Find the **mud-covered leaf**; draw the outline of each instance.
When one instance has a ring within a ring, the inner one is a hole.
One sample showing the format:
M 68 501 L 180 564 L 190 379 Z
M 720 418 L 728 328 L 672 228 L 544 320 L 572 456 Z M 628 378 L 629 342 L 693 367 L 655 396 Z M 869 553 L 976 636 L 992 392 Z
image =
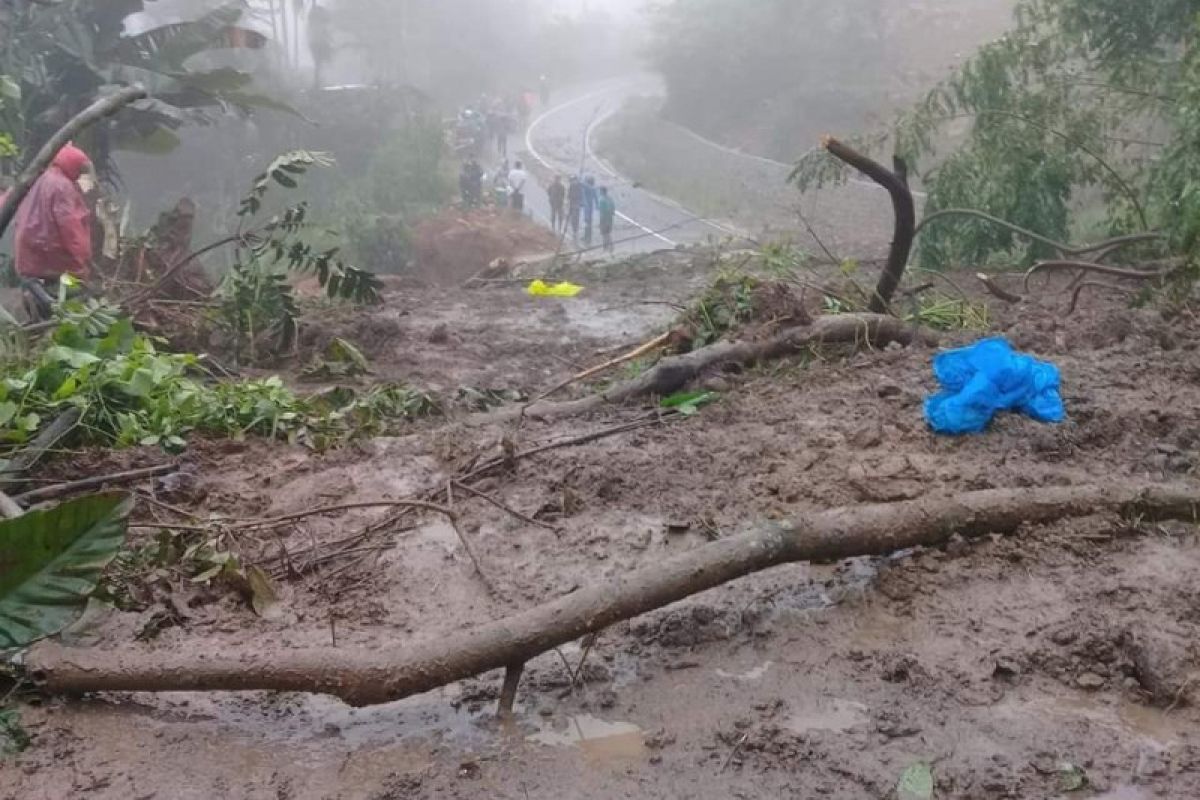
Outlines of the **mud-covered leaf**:
M 258 616 L 264 616 L 278 601 L 278 595 L 274 584 L 266 573 L 259 566 L 250 565 L 245 571 L 251 607 Z
M 1065 762 L 1059 765 L 1059 781 L 1060 789 L 1065 792 L 1073 792 L 1083 790 L 1088 784 L 1088 779 L 1085 770 L 1081 767 L 1073 763 Z
M 58 633 L 79 615 L 96 586 L 102 571 L 115 557 L 125 538 L 126 522 L 132 503 L 125 495 L 89 496 L 66 502 L 46 511 L 34 511 L 17 518 L 0 522 L 0 650 L 22 647 L 39 639 Z
M 27 748 L 31 741 L 31 737 L 22 725 L 19 711 L 14 708 L 0 708 L 0 756 L 14 755 L 21 752 Z
M 896 791 L 897 800 L 932 800 L 934 793 L 934 781 L 932 768 L 928 763 L 918 762 L 907 767 L 901 776 L 897 784 Z

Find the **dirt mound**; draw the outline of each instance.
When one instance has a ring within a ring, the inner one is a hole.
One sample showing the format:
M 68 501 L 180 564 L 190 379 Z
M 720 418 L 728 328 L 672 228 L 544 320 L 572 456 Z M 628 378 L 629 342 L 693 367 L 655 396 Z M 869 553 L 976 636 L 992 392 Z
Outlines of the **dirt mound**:
M 520 256 L 556 250 L 557 241 L 553 234 L 525 217 L 509 212 L 483 208 L 467 212 L 452 208 L 423 220 L 416 225 L 413 234 L 415 268 L 419 276 L 432 283 L 440 285 L 459 284 L 486 268 L 496 259 L 514 259 Z

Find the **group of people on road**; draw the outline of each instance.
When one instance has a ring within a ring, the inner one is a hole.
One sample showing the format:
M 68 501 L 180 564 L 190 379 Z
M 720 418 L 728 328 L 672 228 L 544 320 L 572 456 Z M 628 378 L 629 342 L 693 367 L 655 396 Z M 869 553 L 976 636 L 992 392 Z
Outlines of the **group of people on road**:
M 489 179 L 479 162 L 474 156 L 469 156 L 463 163 L 459 176 L 459 187 L 463 207 L 468 209 L 477 208 L 489 203 L 500 208 L 511 208 L 521 213 L 525 210 L 527 188 L 530 177 L 522 162 L 518 159 L 510 168 L 508 160 L 504 159 L 490 177 L 491 193 L 490 201 L 484 197 L 484 188 Z
M 526 91 L 504 98 L 493 98 L 483 95 L 475 105 L 460 112 L 457 128 L 459 140 L 467 142 L 459 148 L 464 160 L 458 180 L 464 208 L 477 208 L 489 202 L 484 192 L 490 178 L 491 194 L 490 203 L 501 208 L 510 208 L 520 213 L 525 211 L 530 175 L 519 160 L 508 166 L 509 139 L 516 130 L 527 128 L 535 105 L 539 100 L 543 108 L 550 103 L 550 86 L 546 75 L 539 79 L 539 95 Z M 546 190 L 550 209 L 550 225 L 554 233 L 565 236 L 569 229 L 575 243 L 591 248 L 595 227 L 599 229 L 603 248 L 610 253 L 614 251 L 613 232 L 617 210 L 615 200 L 606 186 L 598 186 L 593 176 L 576 175 L 565 181 L 563 175 L 556 175 Z M 480 163 L 486 142 L 491 142 L 500 164 L 489 177 Z
M 614 245 L 612 236 L 617 210 L 615 201 L 607 186 L 597 186 L 594 176 L 583 177 L 572 175 L 565 184 L 562 175 L 556 175 L 546 192 L 549 200 L 551 226 L 555 233 L 564 235 L 569 229 L 575 242 L 579 244 L 581 223 L 583 230 L 582 243 L 590 248 L 593 240 L 593 226 L 597 221 L 604 250 L 613 253 Z

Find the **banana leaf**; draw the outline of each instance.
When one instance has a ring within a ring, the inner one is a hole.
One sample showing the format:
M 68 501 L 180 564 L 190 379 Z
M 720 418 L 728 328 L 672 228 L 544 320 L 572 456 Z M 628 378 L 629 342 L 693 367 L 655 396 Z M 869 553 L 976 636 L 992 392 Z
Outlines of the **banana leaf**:
M 122 493 L 89 496 L 69 501 L 45 511 L 32 511 L 20 517 L 0 522 L 0 650 L 23 647 L 37 640 L 60 632 L 82 612 L 103 571 L 117 554 L 125 539 L 127 518 L 133 501 Z

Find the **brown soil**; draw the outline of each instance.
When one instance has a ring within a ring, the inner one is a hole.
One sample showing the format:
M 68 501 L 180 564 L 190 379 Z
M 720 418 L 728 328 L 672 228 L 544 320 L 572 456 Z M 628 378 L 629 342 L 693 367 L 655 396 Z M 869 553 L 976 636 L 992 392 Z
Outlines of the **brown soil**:
M 552 233 L 523 216 L 503 210 L 481 209 L 466 212 L 452 208 L 438 214 L 423 219 L 414 226 L 413 235 L 416 273 L 426 281 L 443 286 L 456 285 L 481 272 L 498 259 L 513 260 L 520 256 L 555 252 L 557 240 Z
M 511 727 L 493 722 L 500 675 L 487 675 L 388 706 L 353 711 L 327 698 L 281 695 L 128 695 L 48 700 L 21 710 L 35 743 L 25 754 L 0 763 L 0 798 L 630 798 L 889 797 L 901 772 L 916 761 L 932 762 L 940 798 L 1190 798 L 1200 796 L 1200 664 L 1200 550 L 1193 525 L 1151 526 L 1099 515 L 972 544 L 831 565 L 789 566 L 765 572 L 638 619 L 528 665 Z M 240 647 L 268 650 L 307 645 L 371 647 L 417 640 L 501 616 L 684 551 L 755 521 L 843 505 L 973 489 L 1181 479 L 1200 465 L 1200 334 L 1192 321 L 1094 294 L 1069 318 L 1058 277 L 1024 306 L 992 306 L 993 328 L 1062 368 L 1070 421 L 1054 427 L 1007 415 L 981 436 L 953 440 L 932 435 L 921 420 L 921 399 L 933 389 L 929 350 L 918 346 L 855 354 L 826 353 L 705 378 L 722 398 L 693 418 L 547 453 L 479 486 L 513 508 L 561 527 L 558 533 L 529 525 L 480 500 L 457 497 L 457 506 L 495 592 L 482 585 L 451 529 L 433 518 L 412 531 L 379 534 L 390 547 L 284 582 L 278 613 L 257 619 L 237 596 L 177 584 L 178 602 L 100 617 L 74 640 L 114 648 L 203 652 Z M 370 351 L 379 378 L 401 378 L 451 394 L 461 385 L 530 394 L 667 328 L 678 304 L 698 295 L 716 267 L 707 259 L 669 252 L 618 265 L 579 267 L 566 276 L 588 288 L 575 300 L 532 299 L 515 283 L 469 289 L 393 284 L 385 308 L 340 322 Z M 412 496 L 441 486 L 474 459 L 610 426 L 641 411 L 617 407 L 590 418 L 483 428 L 455 419 L 320 455 L 263 441 L 200 443 L 189 457 L 190 480 L 158 488 L 159 498 L 197 513 L 263 516 L 324 504 Z M 262 563 L 356 531 L 384 513 L 362 510 L 306 521 L 274 538 L 237 544 L 247 561 Z M 106 469 L 103 455 L 54 466 L 60 476 Z M 1085 771 L 1089 787 L 1066 795 L 1067 764 Z M 589 652 L 576 689 L 562 663 L 578 663 Z M 170 513 L 145 503 L 135 512 L 142 521 Z M 122 466 L 155 456 L 121 454 Z

